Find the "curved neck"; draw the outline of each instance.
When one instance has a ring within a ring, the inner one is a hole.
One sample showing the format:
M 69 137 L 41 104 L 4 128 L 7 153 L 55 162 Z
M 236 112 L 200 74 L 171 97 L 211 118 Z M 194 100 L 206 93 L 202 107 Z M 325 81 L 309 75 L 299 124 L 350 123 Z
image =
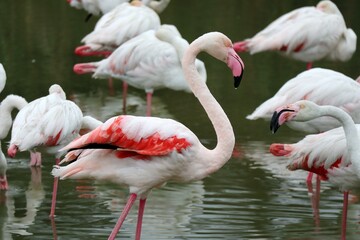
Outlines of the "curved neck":
M 322 109 L 320 113 L 323 115 L 325 115 L 333 117 L 340 121 L 342 123 L 345 134 L 346 141 L 348 153 L 350 157 L 350 160 L 357 170 L 360 170 L 360 151 L 359 144 L 360 146 L 360 141 L 357 129 L 355 124 L 352 118 L 347 114 L 343 111 L 336 107 L 330 106 L 324 106 L 320 109 Z
M 27 102 L 23 97 L 16 95 L 8 95 L 1 103 L 1 107 L 7 111 L 7 112 L 11 113 L 11 111 L 15 108 L 19 110 L 23 108 L 26 104 L 27 106 Z
M 189 47 L 189 48 L 185 53 L 182 61 L 182 65 L 185 77 L 188 82 L 190 87 L 194 94 L 198 99 L 205 110 L 214 127 L 217 137 L 217 146 L 212 150 L 206 149 L 205 153 L 202 157 L 205 167 L 206 175 L 214 172 L 220 168 L 230 159 L 235 143 L 235 138 L 232 126 L 227 116 L 215 98 L 213 97 L 201 76 L 196 70 L 195 61 L 196 57 L 201 50 L 207 51 L 201 48 L 201 41 L 195 40 Z
M 159 14 L 162 13 L 167 6 L 169 4 L 170 0 L 166 0 L 154 1 L 153 0 L 149 2 L 149 7 L 153 9 L 153 10 Z

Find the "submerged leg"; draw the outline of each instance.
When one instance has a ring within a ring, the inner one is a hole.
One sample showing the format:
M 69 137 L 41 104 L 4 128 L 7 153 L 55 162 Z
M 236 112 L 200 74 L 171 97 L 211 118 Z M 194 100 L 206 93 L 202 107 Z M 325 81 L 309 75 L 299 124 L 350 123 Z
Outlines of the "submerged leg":
M 126 102 L 127 96 L 128 86 L 127 82 L 123 81 L 123 87 L 122 85 L 123 89 L 123 97 L 122 95 L 123 99 L 123 113 L 126 114 L 126 104 L 127 100 Z
M 139 209 L 138 212 L 138 216 L 136 232 L 135 240 L 140 240 L 141 235 L 142 223 L 143 216 L 145 207 L 146 199 L 146 198 L 144 199 L 140 199 Z
M 137 197 L 137 195 L 133 193 L 131 193 L 129 198 L 118 220 L 109 237 L 108 240 L 114 240 L 123 223 L 129 212 L 135 201 Z
M 58 183 L 59 177 L 55 177 L 54 179 L 53 188 L 52 197 L 51 208 L 49 217 L 53 218 L 55 215 L 56 200 L 57 194 Z M 58 158 L 56 158 L 55 163 L 55 165 L 58 165 L 60 161 L 60 159 Z
M 151 112 L 152 98 L 152 92 L 147 92 L 147 105 L 146 116 L 151 116 Z
M 342 229 L 341 240 L 345 240 L 346 238 L 346 233 L 347 221 L 347 217 L 348 201 L 348 197 L 349 193 L 347 190 L 345 193 L 344 191 L 343 205 L 342 222 Z

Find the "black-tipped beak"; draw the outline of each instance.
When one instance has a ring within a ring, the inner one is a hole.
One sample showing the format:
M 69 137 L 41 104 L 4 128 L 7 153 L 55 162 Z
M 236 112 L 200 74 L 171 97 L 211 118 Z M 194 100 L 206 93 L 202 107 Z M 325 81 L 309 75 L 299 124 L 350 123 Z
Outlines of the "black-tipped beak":
M 277 112 L 276 111 L 274 112 L 270 122 L 270 129 L 274 135 L 275 132 L 276 134 L 276 132 L 281 125 L 279 123 L 279 119 L 282 113 L 287 112 L 294 112 L 294 110 L 286 109 L 282 109 L 281 111 Z
M 280 114 L 279 114 L 275 111 L 273 114 L 273 115 L 270 122 L 270 129 L 273 134 L 275 133 L 280 126 L 278 122 L 278 121 Z
M 234 76 L 234 86 L 236 90 L 239 86 L 241 82 L 243 75 L 244 70 L 243 69 L 240 76 Z

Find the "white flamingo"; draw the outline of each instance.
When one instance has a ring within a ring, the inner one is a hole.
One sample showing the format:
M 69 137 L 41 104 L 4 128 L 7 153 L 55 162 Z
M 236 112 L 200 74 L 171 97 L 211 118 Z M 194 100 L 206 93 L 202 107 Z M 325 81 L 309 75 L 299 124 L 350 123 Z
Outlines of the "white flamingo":
M 49 95 L 36 99 L 29 103 L 19 111 L 14 121 L 11 136 L 10 145 L 8 149 L 8 155 L 13 158 L 18 151 L 32 151 L 37 147 L 42 145 L 49 146 L 56 146 L 66 144 L 78 136 L 81 127 L 83 115 L 79 107 L 74 103 L 66 99 L 66 96 L 62 88 L 59 85 L 55 84 L 49 88 Z M 57 178 L 54 182 L 52 204 L 50 216 L 54 216 L 57 187 Z M 41 156 L 39 152 L 38 165 L 41 164 Z M 60 156 L 56 156 L 57 160 Z
M 242 61 L 234 51 L 231 40 L 221 33 L 213 32 L 200 37 L 190 44 L 185 53 L 182 62 L 184 74 L 195 96 L 199 99 L 214 127 L 217 135 L 217 146 L 211 150 L 203 146 L 195 134 L 182 124 L 173 120 L 153 117 L 140 117 L 125 115 L 113 117 L 93 131 L 70 143 L 63 149 L 70 151 L 61 162 L 73 162 L 64 167 L 55 166 L 52 172 L 54 176 L 62 179 L 71 178 L 75 179 L 84 178 L 92 178 L 111 181 L 120 184 L 124 184 L 129 187 L 130 197 L 120 217 L 109 238 L 114 239 L 136 198 L 140 196 L 140 202 L 136 235 L 136 239 L 140 239 L 142 220 L 146 198 L 153 188 L 160 187 L 169 181 L 186 182 L 201 179 L 221 168 L 230 158 L 234 147 L 235 139 L 231 124 L 224 111 L 210 92 L 195 65 L 196 57 L 199 52 L 204 51 L 227 64 L 235 76 L 235 86 L 239 86 L 244 66 Z
M 12 124 L 12 116 L 11 114 L 14 109 L 20 110 L 21 109 L 28 104 L 27 103 L 27 102 L 23 97 L 15 95 L 9 95 L 1 102 L 0 107 L 0 141 L 6 138 L 11 128 Z M 7 161 L 5 156 L 1 149 L 1 141 L 0 143 L 0 189 L 3 190 L 7 190 L 8 188 L 8 184 L 6 176 L 7 165 Z M 30 164 L 32 167 L 32 160 Z M 33 156 L 31 158 L 33 161 Z
M 126 42 L 118 48 L 107 58 L 98 62 L 75 64 L 74 71 L 79 74 L 92 73 L 94 78 L 103 78 L 108 79 L 109 77 L 122 80 L 132 86 L 137 88 L 144 89 L 147 95 L 147 116 L 151 116 L 151 100 L 154 89 L 167 88 L 175 90 L 182 90 L 190 92 L 190 88 L 185 79 L 181 64 L 181 60 L 185 51 L 189 45 L 187 41 L 182 38 L 175 26 L 171 25 L 163 25 L 157 30 L 150 30 L 139 35 Z M 196 60 L 196 66 L 202 77 L 206 81 L 206 71 L 204 63 L 200 60 Z M 127 99 L 125 94 L 122 99 Z M 125 105 L 122 107 L 125 109 Z
M 251 120 L 262 119 L 270 120 L 274 111 L 279 107 L 301 100 L 309 100 L 314 102 L 319 105 L 332 105 L 340 108 L 349 113 L 356 123 L 360 123 L 360 83 L 341 73 L 329 69 L 317 68 L 307 70 L 299 74 L 295 77 L 289 80 L 270 98 L 256 108 L 254 112 L 247 116 L 247 119 Z M 291 128 L 300 131 L 311 133 L 317 133 L 322 132 L 341 126 L 340 122 L 333 118 L 328 116 L 325 116 L 307 121 L 295 121 L 287 122 L 287 125 Z
M 352 29 L 346 27 L 345 21 L 341 13 L 335 4 L 331 1 L 325 0 L 318 3 L 316 7 L 304 7 L 296 9 L 278 18 L 253 37 L 240 42 L 234 43 L 235 50 L 239 52 L 247 51 L 253 54 L 265 51 L 278 51 L 284 55 L 297 60 L 303 61 L 308 63 L 308 69 L 312 67 L 312 62 L 322 59 L 326 59 L 336 61 L 346 61 L 351 58 L 356 49 L 357 36 Z
M 274 156 L 287 156 L 289 159 L 288 170 L 295 170 L 300 169 L 318 174 L 323 180 L 327 180 L 340 188 L 344 193 L 342 228 L 342 239 L 346 239 L 346 227 L 348 196 L 349 190 L 359 188 L 360 184 L 360 147 L 359 149 L 360 141 L 359 137 L 360 126 L 355 124 L 352 118 L 344 111 L 339 108 L 332 106 L 320 106 L 310 101 L 303 100 L 295 103 L 284 106 L 277 109 L 271 121 L 271 128 L 274 133 L 284 123 L 290 121 L 306 121 L 324 116 L 330 116 L 336 119 L 341 123 L 343 127 L 336 128 L 323 133 L 310 135 L 307 136 L 302 140 L 294 144 L 271 144 L 270 151 Z
M 149 7 L 140 1 L 137 0 L 130 3 L 126 2 L 119 5 L 111 11 L 101 17 L 97 23 L 93 31 L 85 36 L 81 41 L 85 45 L 75 48 L 75 54 L 82 56 L 104 56 L 106 57 L 119 46 L 134 37 L 148 30 L 160 28 L 160 19 L 157 13 L 150 7 L 154 5 L 150 3 L 156 3 L 155 8 L 158 6 L 165 8 L 171 0 L 151 1 L 150 0 Z

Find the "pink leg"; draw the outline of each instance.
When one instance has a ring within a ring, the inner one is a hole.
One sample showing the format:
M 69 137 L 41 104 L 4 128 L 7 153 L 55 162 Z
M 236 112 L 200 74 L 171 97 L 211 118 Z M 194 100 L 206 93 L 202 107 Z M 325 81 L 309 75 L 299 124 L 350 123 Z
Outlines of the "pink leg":
M 42 161 L 41 158 L 41 153 L 39 152 L 30 152 L 30 165 L 31 167 L 36 166 L 36 167 L 41 166 Z
M 313 62 L 308 62 L 306 66 L 307 71 L 308 70 L 311 69 L 313 64 L 311 63 Z
M 142 223 L 142 222 L 144 211 L 146 201 L 146 197 L 145 199 L 140 199 L 140 201 L 138 213 L 138 218 L 137 222 L 136 235 L 135 240 L 140 240 L 141 235 Z
M 346 238 L 346 233 L 347 217 L 348 202 L 348 198 L 349 192 L 347 191 L 345 192 L 344 193 L 343 206 L 342 223 L 342 229 L 341 240 L 345 240 Z
M 127 96 L 128 86 L 127 82 L 123 81 L 123 113 L 126 114 L 126 102 Z
M 56 200 L 57 194 L 58 182 L 59 178 L 57 177 L 54 178 L 53 188 L 52 197 L 51 208 L 49 217 L 53 218 L 55 216 L 55 212 Z M 59 164 L 60 160 L 59 158 L 56 158 L 55 163 L 57 165 Z
M 152 98 L 152 94 L 153 93 L 149 92 L 147 94 L 147 105 L 146 116 L 151 116 L 151 108 Z
M 131 193 L 129 198 L 119 218 L 117 222 L 108 239 L 109 240 L 114 240 L 123 223 L 129 212 L 135 201 L 137 197 L 137 195 L 133 193 Z
M 311 184 L 312 184 L 313 173 L 311 171 L 310 173 L 309 171 L 308 176 L 306 181 L 308 185 Z

